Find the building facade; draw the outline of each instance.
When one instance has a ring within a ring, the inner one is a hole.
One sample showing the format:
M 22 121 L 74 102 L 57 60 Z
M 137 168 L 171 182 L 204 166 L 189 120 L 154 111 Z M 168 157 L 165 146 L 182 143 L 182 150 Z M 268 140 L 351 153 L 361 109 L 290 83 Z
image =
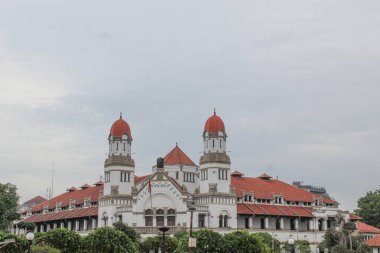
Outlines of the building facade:
M 121 117 L 112 124 L 108 138 L 109 152 L 104 164 L 104 182 L 97 182 L 92 186 L 85 184 L 78 189 L 73 187 L 63 194 L 39 204 L 28 210 L 26 221 L 36 223 L 35 231 L 45 231 L 62 226 L 85 234 L 97 227 L 111 226 L 115 221 L 120 221 L 134 228 L 142 234 L 157 234 L 159 227 L 168 226 L 171 233 L 189 229 L 191 212 L 193 212 L 193 229 L 208 228 L 224 234 L 236 229 L 246 229 L 253 232 L 268 232 L 281 241 L 289 240 L 289 238 L 307 240 L 314 246 L 323 240 L 326 229 L 339 229 L 336 217 L 341 214 L 349 221 L 349 214 L 339 210 L 337 202 L 328 196 L 305 190 L 271 177 L 265 173 L 257 177 L 247 177 L 237 171 L 231 171 L 231 161 L 227 151 L 227 131 L 221 118 L 215 113 L 206 121 L 202 135 L 204 149 L 199 159 L 199 165 L 195 164 L 177 144 L 163 159 L 158 159 L 150 175 L 136 176 L 135 162 L 131 151 L 133 142 L 130 125 Z M 21 232 L 14 225 L 15 233 Z

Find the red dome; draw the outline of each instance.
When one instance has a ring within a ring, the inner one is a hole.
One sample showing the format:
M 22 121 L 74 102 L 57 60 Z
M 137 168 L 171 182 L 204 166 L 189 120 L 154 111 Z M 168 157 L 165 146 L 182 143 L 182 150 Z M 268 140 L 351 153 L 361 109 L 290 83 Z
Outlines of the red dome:
M 223 122 L 221 118 L 218 116 L 217 116 L 215 111 L 214 110 L 214 114 L 207 120 L 205 124 L 204 131 L 210 132 L 214 132 L 225 131 L 225 127 Z
M 123 120 L 121 115 L 120 114 L 120 118 L 114 122 L 110 130 L 110 134 L 114 137 L 122 137 L 125 133 L 130 139 L 131 137 L 131 132 L 130 128 L 128 124 L 125 120 Z

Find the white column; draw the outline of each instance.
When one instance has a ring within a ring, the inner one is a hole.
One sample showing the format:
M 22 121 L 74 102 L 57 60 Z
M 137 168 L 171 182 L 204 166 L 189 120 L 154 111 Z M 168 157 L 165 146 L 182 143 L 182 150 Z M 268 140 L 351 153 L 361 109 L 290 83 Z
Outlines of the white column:
M 265 217 L 264 221 L 264 225 L 265 229 L 268 229 L 269 225 L 269 218 L 267 217 Z
M 72 226 L 71 221 L 68 221 L 68 230 L 71 230 L 72 228 Z
M 57 223 L 54 223 L 53 228 L 56 229 L 57 227 Z
M 309 222 L 309 228 L 310 230 L 314 230 L 314 223 L 315 223 L 314 219 L 310 219 Z
M 40 232 L 44 232 L 44 225 L 42 223 L 40 226 Z
M 84 226 L 83 230 L 86 231 L 87 231 L 87 219 L 84 219 Z
M 79 231 L 79 220 L 76 220 L 75 223 L 75 230 L 78 231 Z
M 96 219 L 93 218 L 92 221 L 92 229 L 93 231 L 96 227 Z
M 252 231 L 254 229 L 253 224 L 254 224 L 253 221 L 253 217 L 252 215 L 249 219 L 249 225 L 251 226 L 249 226 Z
M 50 229 L 50 224 L 47 224 L 47 228 L 46 231 L 49 231 Z
M 280 229 L 284 229 L 284 219 L 282 216 L 280 219 Z
M 327 230 L 327 219 L 323 219 L 322 224 L 322 230 L 325 231 Z
M 16 234 L 18 237 L 20 230 L 17 226 L 16 228 Z
M 61 222 L 60 224 L 60 228 L 64 228 L 64 222 Z
M 34 228 L 34 233 L 37 233 L 38 231 L 38 227 L 36 225 Z

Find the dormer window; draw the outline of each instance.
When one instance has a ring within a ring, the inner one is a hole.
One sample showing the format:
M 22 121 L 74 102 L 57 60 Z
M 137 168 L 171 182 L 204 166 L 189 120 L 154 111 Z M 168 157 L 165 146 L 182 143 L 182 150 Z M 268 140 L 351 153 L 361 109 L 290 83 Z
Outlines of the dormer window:
M 91 199 L 89 198 L 85 198 L 84 201 L 83 207 L 85 208 L 90 207 L 91 207 Z
M 253 202 L 253 198 L 252 194 L 248 194 L 244 195 L 244 202 Z
M 61 211 L 62 209 L 62 201 L 60 201 L 56 203 L 56 211 Z
M 283 197 L 281 196 L 275 196 L 274 203 L 277 204 L 283 204 Z
M 323 206 L 323 200 L 321 199 L 315 199 L 315 206 L 319 206 L 317 207 Z
M 42 214 L 43 213 L 44 214 L 49 212 L 49 205 L 44 205 L 43 210 Z
M 70 199 L 69 202 L 69 210 L 75 209 L 76 205 L 75 203 L 76 201 L 72 199 Z

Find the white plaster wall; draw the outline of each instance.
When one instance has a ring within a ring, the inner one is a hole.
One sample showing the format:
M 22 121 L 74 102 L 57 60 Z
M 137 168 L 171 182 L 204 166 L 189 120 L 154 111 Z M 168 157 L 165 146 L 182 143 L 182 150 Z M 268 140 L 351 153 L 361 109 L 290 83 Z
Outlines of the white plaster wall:
M 230 173 L 230 165 L 226 164 L 216 163 L 206 163 L 208 164 L 204 164 L 200 165 L 200 170 L 205 169 L 207 169 L 208 173 L 208 180 L 199 180 L 200 190 L 201 193 L 208 193 L 209 191 L 209 184 L 212 183 L 216 183 L 218 192 L 225 193 L 229 193 L 230 191 L 230 182 L 231 178 Z M 219 168 L 223 169 L 227 169 L 227 180 L 219 180 Z
M 130 195 L 132 191 L 132 187 L 134 184 L 134 168 L 132 167 L 116 166 L 112 166 L 104 169 L 105 172 L 110 172 L 110 182 L 105 182 L 104 185 L 104 195 L 109 195 L 111 192 L 111 186 L 116 185 L 120 186 L 119 187 L 119 194 L 128 194 Z M 130 178 L 130 182 L 120 182 L 120 173 L 123 172 L 127 172 L 131 173 Z

